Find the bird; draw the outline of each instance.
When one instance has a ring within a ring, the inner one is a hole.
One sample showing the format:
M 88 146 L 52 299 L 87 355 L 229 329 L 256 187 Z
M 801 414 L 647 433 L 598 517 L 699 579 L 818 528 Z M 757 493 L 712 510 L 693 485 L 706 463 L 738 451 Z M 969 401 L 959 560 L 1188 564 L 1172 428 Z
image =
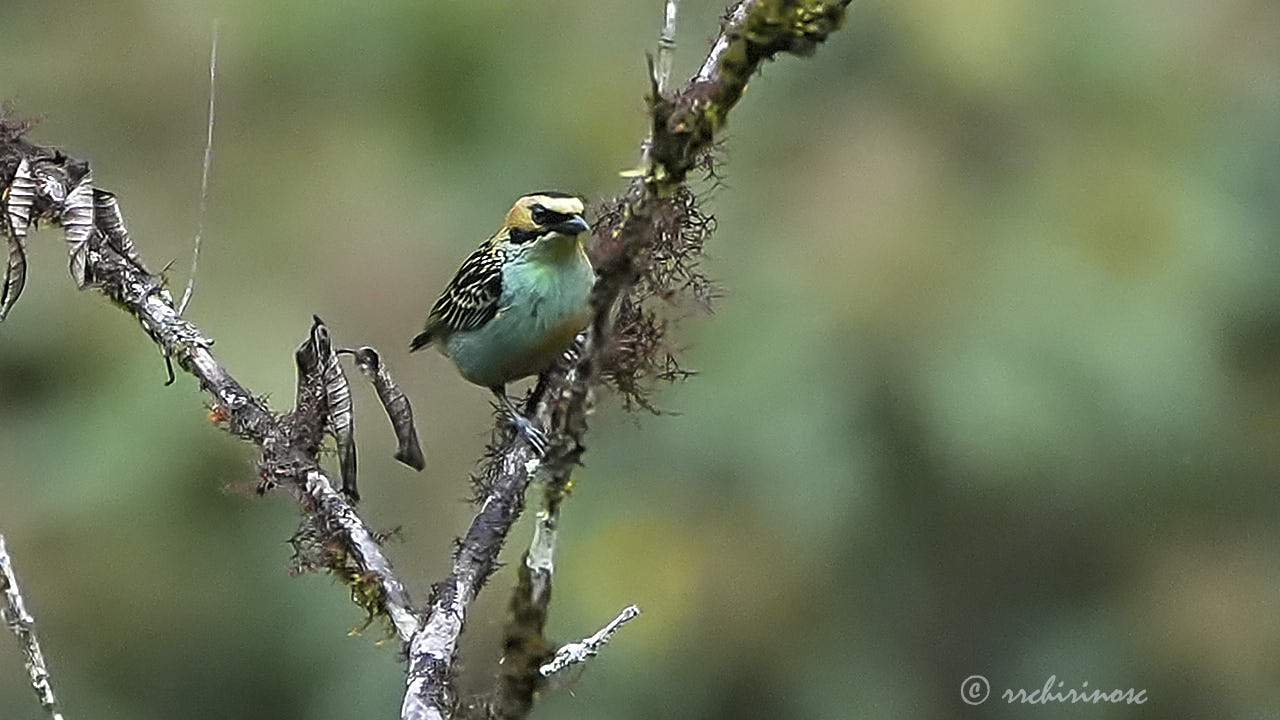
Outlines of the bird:
M 451 360 L 465 380 L 490 390 L 513 423 L 539 456 L 546 455 L 547 436 L 519 411 L 504 389 L 508 383 L 543 372 L 570 346 L 589 321 L 591 292 L 597 277 L 581 241 L 591 228 L 584 218 L 584 203 L 578 196 L 558 191 L 541 191 L 521 196 L 507 213 L 500 228 L 464 261 L 429 312 L 423 331 L 411 339 L 410 352 L 433 346 Z

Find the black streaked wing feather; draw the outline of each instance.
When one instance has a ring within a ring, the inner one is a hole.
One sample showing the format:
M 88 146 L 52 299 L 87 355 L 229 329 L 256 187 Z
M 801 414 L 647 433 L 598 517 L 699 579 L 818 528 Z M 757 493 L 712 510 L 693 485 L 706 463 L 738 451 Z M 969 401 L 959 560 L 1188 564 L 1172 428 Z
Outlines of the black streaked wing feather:
M 428 345 L 442 334 L 477 329 L 489 322 L 497 313 L 502 290 L 502 273 L 503 255 L 497 245 L 498 238 L 494 237 L 482 245 L 467 258 L 431 310 L 423 333 L 415 338 L 411 347 L 416 350 Z

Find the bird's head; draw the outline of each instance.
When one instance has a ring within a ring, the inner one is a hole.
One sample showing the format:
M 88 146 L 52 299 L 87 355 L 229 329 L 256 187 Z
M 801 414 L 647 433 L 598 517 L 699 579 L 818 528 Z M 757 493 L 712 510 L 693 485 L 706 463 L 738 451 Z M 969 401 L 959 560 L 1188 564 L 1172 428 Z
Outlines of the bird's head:
M 542 191 L 521 197 L 505 216 L 504 228 L 509 232 L 509 242 L 518 246 L 556 235 L 575 238 L 591 229 L 583 217 L 584 205 L 580 198 L 565 193 L 553 191 Z

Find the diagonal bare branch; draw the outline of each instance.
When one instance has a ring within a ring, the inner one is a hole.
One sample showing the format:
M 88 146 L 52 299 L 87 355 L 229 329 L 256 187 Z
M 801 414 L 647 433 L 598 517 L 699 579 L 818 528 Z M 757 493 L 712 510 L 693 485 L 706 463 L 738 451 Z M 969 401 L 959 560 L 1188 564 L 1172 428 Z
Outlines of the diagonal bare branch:
M 213 416 L 230 432 L 257 445 L 261 452 L 258 463 L 263 488 L 282 487 L 292 494 L 325 552 L 313 563 L 337 573 L 351 588 L 353 598 L 371 614 L 386 615 L 402 640 L 413 637 L 421 625 L 402 584 L 378 544 L 378 534 L 371 531 L 348 500 L 337 492 L 318 462 L 319 436 L 327 416 L 325 403 L 306 404 L 285 415 L 274 414 L 261 399 L 239 383 L 211 352 L 212 341 L 194 325 L 181 317 L 161 279 L 147 272 L 132 252 L 132 244 L 123 244 L 123 221 L 116 202 L 103 203 L 104 193 L 92 187 L 88 166 L 51 149 L 28 143 L 11 122 L 0 116 L 0 187 L 9 188 L 6 212 L 12 219 L 16 207 L 12 190 L 21 168 L 26 168 L 35 194 L 22 205 L 30 212 L 30 222 L 41 219 L 64 226 L 76 284 L 97 289 L 135 317 L 165 357 L 174 359 L 212 398 Z M 101 207 L 111 211 L 95 213 L 95 194 Z
M 35 620 L 26 609 L 23 597 L 19 589 L 16 575 L 2 535 L 0 535 L 0 591 L 3 595 L 3 604 L 0 608 L 0 618 L 19 640 L 23 647 L 24 663 L 30 684 L 35 691 L 41 705 L 53 720 L 63 720 L 52 688 L 50 676 L 41 648 L 35 633 Z

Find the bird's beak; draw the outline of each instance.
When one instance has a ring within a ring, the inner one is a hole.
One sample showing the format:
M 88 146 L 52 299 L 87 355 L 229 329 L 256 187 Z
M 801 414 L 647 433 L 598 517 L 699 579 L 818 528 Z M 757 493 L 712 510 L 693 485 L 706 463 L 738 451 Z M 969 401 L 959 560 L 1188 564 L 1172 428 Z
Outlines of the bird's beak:
M 551 226 L 551 229 L 558 233 L 571 236 L 575 236 L 590 231 L 590 226 L 582 216 L 578 215 L 574 215 L 568 219 Z

